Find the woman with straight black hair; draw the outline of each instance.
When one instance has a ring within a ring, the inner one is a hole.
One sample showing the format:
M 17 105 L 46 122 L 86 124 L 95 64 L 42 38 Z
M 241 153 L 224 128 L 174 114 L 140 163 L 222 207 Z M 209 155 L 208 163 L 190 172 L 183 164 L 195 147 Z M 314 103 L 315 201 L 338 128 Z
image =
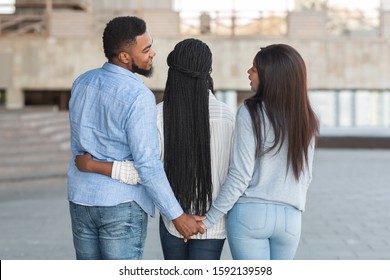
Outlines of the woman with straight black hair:
M 252 65 L 248 71 L 251 89 L 256 94 L 238 108 L 234 135 L 232 159 L 228 176 L 211 208 L 206 215 L 207 219 L 202 222 L 208 230 L 227 212 L 227 233 L 230 249 L 234 259 L 293 259 L 299 243 L 301 230 L 301 213 L 305 210 L 306 194 L 312 178 L 312 167 L 316 137 L 319 130 L 318 120 L 312 109 L 308 98 L 306 69 L 304 61 L 298 52 L 289 45 L 275 44 L 261 49 L 256 55 Z
M 157 105 L 157 123 L 160 139 L 161 154 L 164 164 L 164 168 L 174 193 L 184 211 L 189 214 L 204 215 L 209 209 L 227 175 L 230 158 L 231 147 L 234 124 L 234 115 L 230 110 L 227 105 L 217 100 L 213 94 L 213 82 L 211 77 L 212 61 L 212 54 L 208 46 L 202 41 L 195 39 L 187 39 L 178 43 L 168 56 L 167 63 L 169 67 L 163 101 Z M 169 260 L 180 259 L 220 259 L 221 254 L 226 237 L 225 224 L 225 218 L 220 219 L 213 228 L 206 233 L 192 236 L 190 240 L 185 240 L 175 228 L 172 222 L 161 215 L 160 222 L 160 237 L 163 250 L 164 258 Z M 136 184 L 139 178 L 132 162 L 123 162 L 105 163 L 92 160 L 89 154 L 76 157 L 76 166 L 82 171 L 97 172 L 131 184 Z

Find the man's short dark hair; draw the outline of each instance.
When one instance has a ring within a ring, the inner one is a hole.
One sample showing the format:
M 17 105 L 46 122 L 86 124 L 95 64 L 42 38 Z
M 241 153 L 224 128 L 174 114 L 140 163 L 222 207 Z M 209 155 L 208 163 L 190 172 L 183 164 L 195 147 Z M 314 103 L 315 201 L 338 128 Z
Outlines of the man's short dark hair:
M 118 55 L 124 45 L 134 43 L 137 36 L 143 35 L 146 31 L 146 25 L 145 21 L 137 17 L 131 16 L 126 16 L 124 17 L 117 17 L 108 22 L 104 30 L 103 35 L 103 46 L 105 55 L 109 60 L 113 57 Z

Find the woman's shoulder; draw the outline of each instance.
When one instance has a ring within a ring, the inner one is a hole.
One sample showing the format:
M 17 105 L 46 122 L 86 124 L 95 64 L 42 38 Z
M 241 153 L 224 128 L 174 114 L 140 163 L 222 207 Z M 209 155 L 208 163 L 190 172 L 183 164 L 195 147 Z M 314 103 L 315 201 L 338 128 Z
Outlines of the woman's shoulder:
M 221 120 L 221 119 L 230 121 L 234 123 L 234 114 L 231 108 L 225 103 L 219 100 L 214 97 L 213 97 L 209 99 L 209 107 L 210 121 L 216 121 Z
M 242 118 L 250 117 L 250 114 L 248 108 L 245 104 L 244 102 L 243 104 L 239 105 L 239 107 L 237 109 L 237 114 L 236 112 L 237 117 L 244 117 Z

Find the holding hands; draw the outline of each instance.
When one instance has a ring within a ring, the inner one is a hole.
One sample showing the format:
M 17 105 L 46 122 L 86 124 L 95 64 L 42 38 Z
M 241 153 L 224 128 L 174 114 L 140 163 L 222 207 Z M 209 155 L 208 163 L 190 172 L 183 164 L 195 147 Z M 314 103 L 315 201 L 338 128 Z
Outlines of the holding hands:
M 207 218 L 204 216 L 192 215 L 183 213 L 183 214 L 174 220 L 173 221 L 176 228 L 185 239 L 186 240 L 192 239 L 190 237 L 199 233 L 203 234 L 206 230 L 206 226 L 205 226 L 202 221 Z M 75 156 L 75 164 L 78 169 L 83 172 L 94 172 L 102 174 L 107 176 L 111 176 L 113 162 L 98 162 L 93 159 L 91 154 L 86 152 L 82 155 Z

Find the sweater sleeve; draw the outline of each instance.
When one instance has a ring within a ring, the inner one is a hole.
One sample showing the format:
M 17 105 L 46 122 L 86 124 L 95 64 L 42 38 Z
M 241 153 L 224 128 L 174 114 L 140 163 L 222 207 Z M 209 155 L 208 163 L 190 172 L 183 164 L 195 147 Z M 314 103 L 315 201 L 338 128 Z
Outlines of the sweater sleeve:
M 206 215 L 207 219 L 203 223 L 209 228 L 211 227 L 231 209 L 237 201 L 243 194 L 247 188 L 252 178 L 255 164 L 255 158 L 256 142 L 252 127 L 252 122 L 248 111 L 245 106 L 241 106 L 237 111 L 236 122 L 233 141 L 232 159 L 228 175 L 217 197 L 212 206 Z
M 120 181 L 127 184 L 134 185 L 141 182 L 140 178 L 137 171 L 134 166 L 134 162 L 132 161 L 114 161 L 111 176 L 112 178 Z

